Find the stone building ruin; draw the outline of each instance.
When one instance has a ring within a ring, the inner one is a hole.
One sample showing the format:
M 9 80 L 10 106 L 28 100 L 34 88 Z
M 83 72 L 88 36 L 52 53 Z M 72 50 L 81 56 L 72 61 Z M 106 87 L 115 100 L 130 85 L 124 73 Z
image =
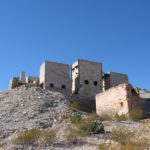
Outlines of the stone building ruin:
M 117 73 L 111 72 L 107 73 L 103 73 L 102 67 L 102 63 L 90 61 L 82 59 L 80 59 L 73 63 L 71 67 L 67 64 L 58 63 L 54 62 L 44 61 L 40 67 L 40 73 L 39 77 L 28 76 L 26 77 L 24 72 L 21 73 L 20 78 L 18 77 L 13 77 L 11 81 L 10 82 L 10 89 L 12 89 L 24 84 L 26 85 L 35 86 L 39 86 L 45 89 L 69 93 L 76 101 L 77 99 L 80 104 L 82 108 L 82 105 L 85 110 L 95 111 L 96 108 L 95 103 L 95 98 L 96 94 L 101 93 L 105 91 L 122 83 L 128 83 L 128 76 L 124 74 Z
M 135 90 L 130 84 L 125 83 L 117 86 L 113 87 L 102 93 L 97 94 L 96 97 L 96 111 L 98 115 L 102 115 L 106 114 L 110 116 L 115 116 L 116 114 L 120 116 L 123 115 L 128 115 L 133 111 L 140 108 L 140 98 L 138 94 Z
M 77 96 L 77 97 L 80 101 L 80 105 L 86 106 L 86 108 L 90 106 L 90 109 L 95 109 L 95 95 L 100 92 L 102 92 L 102 65 L 101 63 L 93 62 L 81 59 L 77 60 L 72 66 L 72 93 Z
M 71 85 L 70 74 L 69 65 L 65 64 L 58 63 L 45 61 L 41 66 L 40 69 L 40 86 L 44 88 L 45 89 L 60 89 L 64 90 L 71 91 Z

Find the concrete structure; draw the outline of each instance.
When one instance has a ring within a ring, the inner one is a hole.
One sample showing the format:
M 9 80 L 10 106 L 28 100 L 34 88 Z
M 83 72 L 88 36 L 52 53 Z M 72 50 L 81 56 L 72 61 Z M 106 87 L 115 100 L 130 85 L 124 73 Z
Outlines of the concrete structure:
M 40 70 L 40 85 L 45 89 L 59 89 L 64 90 L 71 91 L 71 82 L 70 78 L 69 65 L 60 63 L 50 62 L 46 61 L 41 65 Z
M 103 91 L 104 91 L 108 89 L 116 86 L 123 83 L 128 83 L 128 76 L 125 74 L 117 73 L 113 72 L 109 72 L 105 74 L 104 73 L 103 80 L 103 88 L 104 86 Z
M 79 60 L 75 62 L 72 66 L 72 93 L 75 94 L 83 105 L 88 107 L 93 107 L 94 110 L 95 108 L 95 95 L 100 92 L 102 92 L 102 64 L 97 62 L 93 62 L 85 60 L 79 59 Z
M 139 96 L 136 92 L 132 87 L 130 84 L 121 84 L 117 86 L 109 89 L 106 91 L 102 93 L 97 94 L 96 97 L 96 111 L 98 115 L 101 115 L 106 114 L 112 116 L 117 115 L 115 114 L 122 115 L 126 115 L 133 111 L 134 110 L 140 108 L 140 100 Z

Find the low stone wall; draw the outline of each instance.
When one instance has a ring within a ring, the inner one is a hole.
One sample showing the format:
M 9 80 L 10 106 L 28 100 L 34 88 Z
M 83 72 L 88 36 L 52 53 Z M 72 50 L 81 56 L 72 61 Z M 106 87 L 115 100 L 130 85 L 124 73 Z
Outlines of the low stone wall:
M 126 84 L 121 84 L 118 86 L 112 88 L 102 93 L 96 95 L 96 111 L 98 115 L 107 114 L 112 116 L 117 114 L 120 115 L 124 115 L 128 114 L 134 110 L 134 109 L 139 108 L 140 108 L 140 100 L 139 96 L 130 84 L 124 83 Z

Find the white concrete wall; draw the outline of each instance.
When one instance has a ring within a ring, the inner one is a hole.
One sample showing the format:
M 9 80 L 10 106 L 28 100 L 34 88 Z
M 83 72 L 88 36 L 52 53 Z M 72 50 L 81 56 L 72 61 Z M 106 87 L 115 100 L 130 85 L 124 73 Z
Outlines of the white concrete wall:
M 41 65 L 40 72 L 40 84 L 42 84 L 42 82 L 45 89 L 49 89 L 50 88 L 50 84 L 54 84 L 54 88 L 62 89 L 62 85 L 65 85 L 66 86 L 66 90 L 70 90 L 71 92 L 71 83 L 70 78 L 69 65 L 59 63 L 51 62 L 45 61 L 47 62 L 45 62 Z

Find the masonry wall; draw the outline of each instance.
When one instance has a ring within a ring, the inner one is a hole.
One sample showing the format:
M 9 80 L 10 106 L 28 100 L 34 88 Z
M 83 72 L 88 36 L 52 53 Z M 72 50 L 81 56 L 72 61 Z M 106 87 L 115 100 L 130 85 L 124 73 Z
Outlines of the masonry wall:
M 96 97 L 96 111 L 98 115 L 107 114 L 112 116 L 117 114 L 120 115 L 127 114 L 131 112 L 137 108 L 140 108 L 140 100 L 139 96 L 135 91 L 130 84 L 119 84 L 121 85 L 112 88 L 102 93 L 97 94 Z
M 58 89 L 67 90 L 71 91 L 71 83 L 70 78 L 69 65 L 65 64 L 57 63 L 53 62 L 49 62 L 45 61 L 41 66 L 40 71 L 40 84 L 43 85 L 44 90 L 45 89 L 55 89 L 53 88 Z
M 102 65 L 101 63 L 93 62 L 85 60 L 80 59 L 72 65 L 72 92 L 77 95 L 80 100 L 80 105 L 83 105 L 85 109 L 86 108 L 90 110 L 91 109 L 95 110 L 95 95 L 100 92 L 102 92 Z
M 118 73 L 112 72 L 108 72 L 110 73 L 105 74 L 104 78 L 105 82 L 105 90 L 109 89 L 110 88 L 118 85 L 124 83 L 128 83 L 128 76 L 125 74 Z

